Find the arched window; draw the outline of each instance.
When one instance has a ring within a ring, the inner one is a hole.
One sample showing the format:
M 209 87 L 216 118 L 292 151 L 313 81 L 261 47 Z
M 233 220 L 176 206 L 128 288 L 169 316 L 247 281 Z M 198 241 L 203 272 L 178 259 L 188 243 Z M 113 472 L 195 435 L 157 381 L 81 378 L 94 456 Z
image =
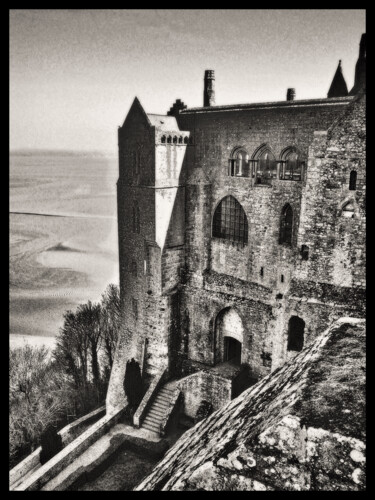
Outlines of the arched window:
M 293 220 L 293 210 L 289 204 L 286 204 L 282 211 L 280 222 L 280 232 L 279 243 L 282 244 L 292 245 Z
M 228 175 L 231 176 L 249 177 L 249 156 L 245 149 L 236 149 L 229 160 L 229 164 Z
M 188 140 L 189 140 L 187 136 L 185 136 L 184 139 L 184 143 L 187 144 L 188 144 Z
M 216 208 L 213 218 L 213 229 L 212 233 L 213 237 L 239 242 L 246 245 L 248 241 L 248 224 L 246 215 L 242 207 L 236 199 L 232 196 L 225 196 Z
M 172 142 L 172 138 L 173 137 L 169 136 L 167 138 L 167 143 L 171 143 Z
M 255 184 L 266 184 L 270 185 L 273 178 L 276 178 L 277 172 L 277 165 L 275 157 L 267 145 L 262 145 L 255 153 L 251 162 L 253 166 L 253 176 L 255 179 Z
M 302 179 L 302 168 L 305 162 L 301 161 L 300 155 L 295 148 L 290 148 L 282 155 L 282 159 L 280 162 L 280 179 L 285 180 L 294 180 L 298 181 Z
M 165 143 L 166 141 L 166 137 L 164 134 L 161 138 L 161 143 Z
M 289 321 L 288 330 L 288 338 L 287 351 L 300 351 L 303 349 L 304 341 L 304 331 L 305 323 L 302 319 L 297 316 L 292 316 Z
M 176 145 L 177 141 L 177 136 L 174 136 L 173 139 L 173 143 L 175 143 Z
M 138 233 L 140 233 L 140 210 L 137 202 L 135 202 L 133 206 L 133 232 Z
M 183 140 L 183 137 L 181 136 L 179 136 L 178 141 L 179 144 L 182 144 Z
M 357 172 L 353 170 L 353 171 L 350 172 L 349 189 L 350 190 L 356 190 Z

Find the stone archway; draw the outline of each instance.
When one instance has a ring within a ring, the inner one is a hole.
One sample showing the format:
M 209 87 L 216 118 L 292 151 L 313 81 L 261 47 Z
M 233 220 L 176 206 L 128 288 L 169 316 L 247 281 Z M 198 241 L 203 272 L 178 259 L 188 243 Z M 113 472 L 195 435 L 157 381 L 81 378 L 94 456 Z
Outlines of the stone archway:
M 224 361 L 230 361 L 239 365 L 241 364 L 241 357 L 244 333 L 244 329 L 241 317 L 234 308 L 225 308 L 217 314 L 215 325 L 215 338 L 214 359 L 215 365 Z

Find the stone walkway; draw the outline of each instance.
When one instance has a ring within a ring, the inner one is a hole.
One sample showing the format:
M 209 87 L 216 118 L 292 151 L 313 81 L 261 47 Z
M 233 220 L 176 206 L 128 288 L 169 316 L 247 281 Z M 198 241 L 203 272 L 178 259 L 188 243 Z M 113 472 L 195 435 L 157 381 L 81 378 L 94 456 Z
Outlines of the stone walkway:
M 137 429 L 123 423 L 119 423 L 91 446 L 54 478 L 44 485 L 41 491 L 59 491 L 69 489 L 78 480 L 82 480 L 82 478 L 88 477 L 99 467 L 101 463 L 109 459 L 116 452 L 129 436 L 141 439 L 153 443 L 157 443 L 161 441 L 160 437 L 153 433 L 141 429 Z M 158 460 L 143 459 L 146 466 L 148 461 L 153 466 Z M 131 452 L 128 459 L 135 460 L 131 455 L 136 455 L 137 453 Z M 148 467 L 146 467 L 144 475 L 140 479 L 148 474 Z M 126 456 L 127 452 L 121 452 L 120 456 Z

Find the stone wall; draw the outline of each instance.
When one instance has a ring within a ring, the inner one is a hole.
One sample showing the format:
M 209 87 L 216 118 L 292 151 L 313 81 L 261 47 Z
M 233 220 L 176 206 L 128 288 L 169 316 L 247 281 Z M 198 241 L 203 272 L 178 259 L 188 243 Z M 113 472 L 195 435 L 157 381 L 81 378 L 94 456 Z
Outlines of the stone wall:
M 212 404 L 213 410 L 219 409 L 231 400 L 231 395 L 232 385 L 231 380 L 226 379 L 214 374 L 200 371 L 185 378 L 184 378 L 178 382 L 178 387 L 183 394 L 183 405 L 182 410 L 184 414 L 194 419 L 200 405 L 203 400 L 207 401 Z

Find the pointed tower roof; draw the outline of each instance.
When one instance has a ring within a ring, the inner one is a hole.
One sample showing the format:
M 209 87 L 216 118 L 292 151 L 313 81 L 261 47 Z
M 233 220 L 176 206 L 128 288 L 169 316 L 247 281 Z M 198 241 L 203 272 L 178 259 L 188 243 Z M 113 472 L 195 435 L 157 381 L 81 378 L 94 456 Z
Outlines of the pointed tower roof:
M 359 51 L 359 56 L 356 64 L 355 73 L 355 80 L 353 88 L 351 90 L 349 95 L 354 95 L 360 92 L 366 90 L 366 34 L 362 34 Z
M 348 95 L 348 91 L 346 83 L 342 72 L 341 61 L 340 59 L 338 66 L 327 95 L 328 98 L 337 97 L 344 97 Z

